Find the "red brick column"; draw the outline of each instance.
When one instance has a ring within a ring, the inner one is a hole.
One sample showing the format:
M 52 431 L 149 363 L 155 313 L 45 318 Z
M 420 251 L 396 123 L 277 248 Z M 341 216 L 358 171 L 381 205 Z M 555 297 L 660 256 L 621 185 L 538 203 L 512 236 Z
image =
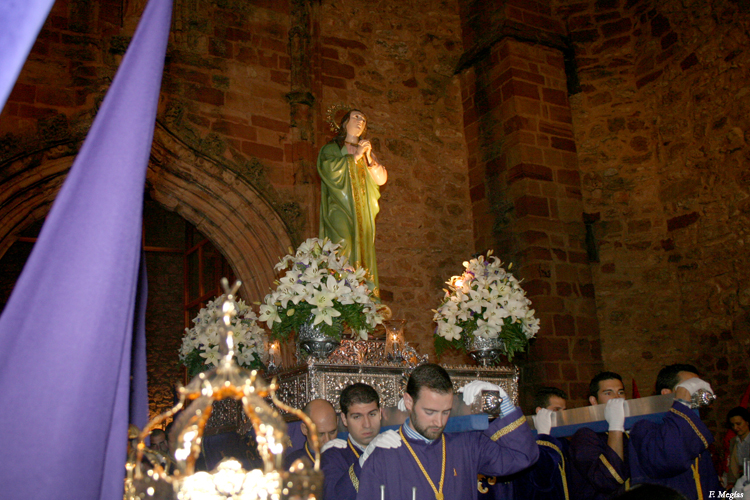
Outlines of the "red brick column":
M 475 243 L 478 252 L 491 248 L 521 277 L 541 323 L 541 329 L 528 354 L 516 360 L 522 368 L 520 401 L 528 407 L 535 389 L 543 385 L 553 385 L 566 390 L 573 400 L 583 401 L 589 379 L 601 368 L 601 350 L 591 274 L 585 243 L 586 238 L 575 142 L 573 136 L 563 54 L 560 49 L 519 40 L 509 36 L 500 36 L 496 42 L 478 53 L 470 67 L 461 73 L 465 132 L 469 153 L 469 172 Z M 505 6 L 505 32 L 511 23 L 516 33 L 526 29 L 519 24 L 526 12 Z M 530 20 L 546 19 L 537 12 Z

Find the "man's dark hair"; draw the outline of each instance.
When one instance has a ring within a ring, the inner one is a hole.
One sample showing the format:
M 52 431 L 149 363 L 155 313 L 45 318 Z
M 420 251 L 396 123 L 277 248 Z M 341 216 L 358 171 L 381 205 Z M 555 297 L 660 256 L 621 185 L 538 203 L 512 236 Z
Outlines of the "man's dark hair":
M 558 388 L 554 387 L 544 387 L 537 391 L 533 399 L 534 408 L 538 407 L 545 408 L 551 403 L 549 401 L 551 396 L 555 396 L 567 400 L 568 396 L 564 391 Z
M 732 426 L 730 420 L 731 418 L 739 416 L 749 424 L 750 424 L 750 411 L 743 407 L 736 407 L 728 412 L 726 420 L 726 425 L 731 428 Z
M 600 388 L 599 385 L 601 381 L 616 379 L 622 382 L 622 377 L 618 374 L 614 372 L 608 371 L 603 371 L 596 375 L 591 381 L 589 387 L 589 397 L 593 397 L 597 398 L 597 395 Z
M 151 437 L 158 435 L 162 435 L 166 441 L 167 437 L 165 430 L 161 430 L 163 429 L 156 428 L 151 431 L 149 435 Z
M 348 416 L 349 409 L 352 405 L 361 404 L 367 404 L 372 402 L 376 403 L 378 408 L 380 408 L 380 399 L 376 390 L 368 384 L 360 383 L 355 383 L 345 388 L 340 395 L 340 407 L 343 414 Z
M 655 388 L 657 395 L 660 394 L 662 389 L 674 390 L 675 386 L 680 382 L 678 375 L 682 371 L 694 373 L 698 376 L 699 372 L 695 366 L 688 364 L 672 364 L 661 369 L 657 376 Z
M 407 384 L 406 391 L 416 403 L 420 389 L 424 387 L 440 393 L 453 393 L 453 385 L 449 375 L 445 369 L 436 364 L 423 364 L 414 369 L 410 376 Z

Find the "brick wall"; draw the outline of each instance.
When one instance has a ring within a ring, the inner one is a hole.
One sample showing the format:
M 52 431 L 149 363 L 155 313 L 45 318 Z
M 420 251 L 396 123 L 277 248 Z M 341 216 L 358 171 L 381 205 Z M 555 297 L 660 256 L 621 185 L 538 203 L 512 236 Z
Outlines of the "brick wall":
M 720 398 L 706 415 L 713 430 L 721 428 L 727 410 L 737 404 L 748 383 L 747 359 L 750 354 L 750 331 L 748 320 L 748 260 L 744 247 L 748 228 L 746 131 L 750 128 L 747 100 L 748 35 L 743 28 L 750 20 L 746 7 L 730 1 L 695 2 L 614 0 L 591 2 L 559 2 L 558 12 L 567 22 L 576 53 L 582 92 L 571 100 L 585 211 L 592 216 L 601 259 L 593 268 L 605 366 L 623 374 L 629 394 L 630 380 L 635 379 L 643 395 L 651 395 L 657 371 L 664 364 L 687 361 L 700 367 Z
M 407 3 L 391 2 L 365 9 L 362 4 L 340 1 L 323 2 L 319 8 L 315 30 L 320 46 L 318 70 L 319 108 L 316 146 L 320 147 L 332 137 L 323 119 L 329 105 L 343 103 L 360 107 L 368 116 L 368 133 L 378 156 L 388 170 L 389 180 L 381 190 L 381 211 L 377 221 L 376 248 L 383 299 L 394 311 L 394 317 L 408 320 L 405 331 L 407 341 L 419 344 L 420 352 L 433 353 L 432 332 L 434 328 L 431 310 L 439 306 L 444 281 L 463 270 L 462 264 L 473 252 L 471 212 L 469 206 L 466 153 L 461 122 L 462 113 L 459 82 L 452 72 L 461 54 L 459 16 L 449 3 L 438 10 L 430 0 L 419 0 Z
M 184 252 L 150 251 L 146 253 L 146 265 L 149 276 L 146 321 L 147 362 L 150 414 L 153 417 L 166 411 L 174 405 L 174 389 L 176 381 L 182 383 L 184 368 L 179 361 L 178 355 L 184 328 Z M 186 222 L 175 213 L 167 211 L 155 202 L 146 201 L 143 214 L 146 238 L 145 246 L 181 250 L 185 248 Z
M 407 319 L 406 337 L 423 352 L 432 353 L 432 309 L 440 303 L 442 282 L 461 271 L 461 262 L 474 253 L 459 83 L 453 72 L 461 52 L 459 17 L 453 4 L 436 11 L 432 2 L 390 3 L 373 12 L 345 2 L 194 2 L 176 0 L 165 68 L 153 154 L 147 186 L 154 200 L 187 219 L 224 249 L 238 273 L 251 287 L 267 289 L 271 281 L 253 267 L 278 259 L 288 246 L 317 233 L 319 184 L 314 164 L 318 149 L 331 137 L 323 113 L 330 104 L 343 103 L 359 106 L 370 116 L 370 137 L 391 178 L 382 193 L 376 245 L 384 298 L 398 318 Z M 20 230 L 44 216 L 95 114 L 129 42 L 145 2 L 118 3 L 73 1 L 56 3 L 0 117 L 0 165 L 6 181 L 15 178 L 14 185 L 3 184 L 4 211 L 0 252 L 8 248 Z M 304 62 L 289 39 L 310 44 Z M 168 363 L 154 371 L 154 378 L 166 378 L 173 368 Z M 309 102 L 295 101 L 298 90 L 313 93 Z M 308 18 L 299 15 L 300 4 L 306 5 Z
M 493 248 L 523 277 L 544 326 L 528 356 L 521 358 L 525 388 L 547 383 L 564 386 L 581 403 L 589 376 L 601 366 L 622 372 L 628 388 L 633 377 L 646 395 L 661 364 L 690 361 L 704 369 L 722 398 L 709 416 L 715 429 L 747 385 L 750 338 L 748 262 L 743 248 L 748 234 L 747 116 L 748 25 L 750 14 L 742 4 L 728 0 L 459 1 L 438 4 L 427 0 L 381 3 L 269 1 L 205 3 L 176 0 L 162 94 L 154 162 L 148 176 L 154 199 L 197 225 L 234 258 L 233 264 L 251 276 L 256 257 L 273 261 L 286 245 L 317 233 L 315 155 L 330 136 L 324 118 L 326 107 L 339 103 L 358 105 L 368 114 L 374 147 L 389 170 L 389 183 L 383 188 L 376 244 L 384 298 L 399 318 L 408 319 L 406 338 L 432 353 L 431 309 L 440 302 L 442 282 L 461 271 L 461 262 L 477 251 Z M 0 118 L 0 216 L 0 252 L 4 252 L 19 232 L 44 216 L 128 44 L 144 2 L 84 1 L 56 2 Z M 236 216 L 228 224 L 221 208 L 226 201 Z M 567 93 L 572 75 L 580 80 L 580 92 Z M 577 71 L 564 67 L 574 58 Z
M 591 275 L 586 249 L 579 174 L 567 88 L 562 40 L 557 36 L 562 27 L 541 4 L 521 2 L 528 12 L 507 1 L 499 10 L 479 13 L 465 8 L 472 15 L 464 20 L 464 41 L 475 40 L 474 46 L 467 47 L 467 69 L 461 74 L 465 132 L 469 151 L 470 193 L 473 211 L 475 243 L 479 250 L 493 248 L 521 278 L 541 322 L 541 329 L 528 354 L 518 360 L 522 367 L 522 403 L 528 407 L 533 391 L 541 385 L 553 385 L 568 391 L 574 403 L 583 403 L 582 389 L 601 367 L 601 351 Z M 493 34 L 477 35 L 473 18 L 494 18 L 501 27 Z M 528 42 L 530 32 L 547 28 L 555 30 L 546 34 L 547 45 Z

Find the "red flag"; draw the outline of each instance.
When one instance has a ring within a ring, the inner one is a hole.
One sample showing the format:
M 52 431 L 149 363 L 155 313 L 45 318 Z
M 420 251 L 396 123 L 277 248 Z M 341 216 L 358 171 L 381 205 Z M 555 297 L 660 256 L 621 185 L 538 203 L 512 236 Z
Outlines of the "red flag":
M 739 406 L 746 408 L 748 408 L 748 404 L 750 400 L 750 384 L 748 384 L 748 386 L 745 391 L 740 401 Z
M 634 399 L 639 398 L 641 397 L 635 379 L 632 379 L 632 398 Z

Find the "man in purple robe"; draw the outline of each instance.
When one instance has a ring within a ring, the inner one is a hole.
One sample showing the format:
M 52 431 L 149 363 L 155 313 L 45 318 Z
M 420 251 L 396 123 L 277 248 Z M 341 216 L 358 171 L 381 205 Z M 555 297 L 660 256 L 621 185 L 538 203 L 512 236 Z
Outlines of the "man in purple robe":
M 512 476 L 498 478 L 478 475 L 478 500 L 506 500 L 512 498 L 518 500 L 569 500 L 566 468 L 568 461 L 568 440 L 551 437 L 552 413 L 565 410 L 567 394 L 559 388 L 551 387 L 543 387 L 534 396 L 535 415 L 534 422 L 537 433 L 537 444 L 539 448 L 539 459 L 533 466 Z
M 713 393 L 709 384 L 699 378 L 698 371 L 693 365 L 675 364 L 663 368 L 657 376 L 656 389 L 657 394 L 675 393 L 675 402 L 660 424 L 643 420 L 636 423 L 630 431 L 629 458 L 632 483 L 657 483 L 674 488 L 690 500 L 717 498 L 722 491 L 708 448 L 714 437 L 690 405 L 693 394 L 700 389 Z
M 340 394 L 341 421 L 350 434 L 346 439 L 335 439 L 328 442 L 323 448 L 321 459 L 321 468 L 324 474 L 324 499 L 337 500 L 356 500 L 360 473 L 359 458 L 369 444 L 379 433 L 381 424 L 380 398 L 376 390 L 367 384 L 361 383 L 356 383 L 345 388 Z
M 552 413 L 565 410 L 567 394 L 559 388 L 551 387 L 544 387 L 535 394 L 535 427 L 537 431 L 537 444 L 539 448 L 539 459 L 535 465 L 516 475 L 513 484 L 513 497 L 517 500 L 569 500 L 569 494 L 566 469 L 569 461 L 568 450 L 569 442 L 565 439 L 559 439 L 550 435 L 552 418 Z
M 609 427 L 607 433 L 596 433 L 588 428 L 579 429 L 572 438 L 569 449 L 570 459 L 568 474 L 570 491 L 575 491 L 575 498 L 582 500 L 604 500 L 627 488 L 626 483 L 630 477 L 628 458 L 627 438 L 624 432 L 624 403 L 625 393 L 621 376 L 613 372 L 601 372 L 591 380 L 589 388 L 589 401 L 591 405 L 606 404 L 605 417 Z
M 323 399 L 314 399 L 303 408 L 303 412 L 312 420 L 316 427 L 317 434 L 321 448 L 329 441 L 336 438 L 338 431 L 338 419 L 334 408 L 329 402 Z M 313 447 L 309 445 L 310 430 L 303 421 L 300 427 L 301 431 L 307 438 L 302 448 L 291 452 L 284 459 L 285 468 L 289 468 L 298 458 L 313 464 L 315 455 Z
M 515 406 L 502 388 L 494 386 L 502 398 L 501 415 L 484 431 L 445 434 L 443 432 L 453 405 L 453 385 L 447 372 L 437 364 L 427 364 L 416 367 L 409 379 L 403 401 L 410 418 L 397 430 L 384 432 L 374 439 L 360 459 L 362 469 L 357 500 L 378 500 L 382 498 L 404 500 L 477 499 L 477 475 L 504 476 L 512 474 L 532 465 L 538 459 L 538 450 L 532 433 L 520 409 Z M 478 387 L 487 383 L 476 380 L 464 388 L 464 398 Z

